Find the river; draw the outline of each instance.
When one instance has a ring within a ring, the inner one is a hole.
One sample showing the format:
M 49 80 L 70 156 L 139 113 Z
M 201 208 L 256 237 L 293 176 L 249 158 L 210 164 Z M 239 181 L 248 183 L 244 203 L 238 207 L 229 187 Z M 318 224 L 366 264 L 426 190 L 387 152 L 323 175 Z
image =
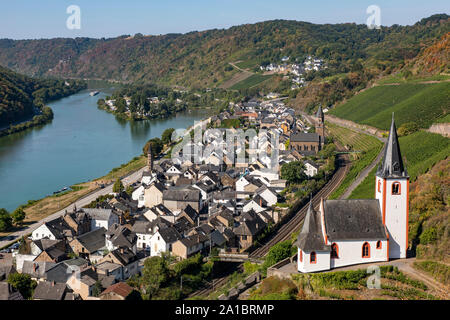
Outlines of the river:
M 52 122 L 43 126 L 0 138 L 0 207 L 11 211 L 30 200 L 43 198 L 64 187 L 68 187 L 74 184 L 87 181 L 107 174 L 111 169 L 129 161 L 142 153 L 142 147 L 150 138 L 159 137 L 166 128 L 186 128 L 194 124 L 194 121 L 207 117 L 209 110 L 200 110 L 179 113 L 175 116 L 162 120 L 152 120 L 132 122 L 118 119 L 113 115 L 97 108 L 96 101 L 111 93 L 111 89 L 96 89 L 102 92 L 92 98 L 86 90 L 48 104 L 53 110 L 55 116 Z

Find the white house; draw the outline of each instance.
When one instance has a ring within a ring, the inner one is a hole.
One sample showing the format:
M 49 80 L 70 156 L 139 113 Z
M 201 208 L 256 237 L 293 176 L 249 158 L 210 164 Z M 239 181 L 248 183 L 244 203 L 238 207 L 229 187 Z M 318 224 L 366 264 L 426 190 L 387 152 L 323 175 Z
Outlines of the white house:
M 107 230 L 114 224 L 119 224 L 119 215 L 111 209 L 93 208 L 84 208 L 82 209 L 91 219 L 91 231 L 98 229 L 102 227 Z
M 136 242 L 137 249 L 142 250 L 150 250 L 151 246 L 151 241 L 150 241 L 153 234 L 150 221 L 144 220 L 137 220 L 133 225 L 131 230 L 136 234 L 137 238 L 137 244 Z
M 160 229 L 154 233 L 150 240 L 150 244 L 151 248 L 150 250 L 151 256 L 157 256 L 164 252 L 170 252 L 172 248 L 172 244 L 177 241 L 181 239 L 182 237 L 175 229 L 171 227 Z
M 136 201 L 138 201 L 138 208 L 140 208 L 144 206 L 145 205 L 144 196 L 145 187 L 142 185 L 133 191 L 132 195 L 132 199 Z
M 52 240 L 56 240 L 57 238 L 57 234 L 53 231 L 55 230 L 51 230 L 47 224 L 48 223 L 43 223 L 43 224 L 33 231 L 31 237 L 33 241 L 38 240 L 45 238 L 51 239 Z
M 278 201 L 278 196 L 277 192 L 274 191 L 274 189 L 270 188 L 265 185 L 257 189 L 255 193 L 265 200 L 267 202 L 267 206 L 270 206 L 268 207 L 275 205 Z
M 304 173 L 309 177 L 314 177 L 318 172 L 319 166 L 315 163 L 311 161 L 307 160 L 305 161 L 304 162 L 305 168 Z
M 310 272 L 328 270 L 332 268 L 371 262 L 387 261 L 391 258 L 405 258 L 408 246 L 408 228 L 409 178 L 401 156 L 394 120 L 392 120 L 391 128 L 385 149 L 383 162 L 376 174 L 376 199 L 334 200 L 321 201 L 318 213 L 314 210 L 311 202 L 302 229 L 297 239 L 298 255 L 298 272 Z

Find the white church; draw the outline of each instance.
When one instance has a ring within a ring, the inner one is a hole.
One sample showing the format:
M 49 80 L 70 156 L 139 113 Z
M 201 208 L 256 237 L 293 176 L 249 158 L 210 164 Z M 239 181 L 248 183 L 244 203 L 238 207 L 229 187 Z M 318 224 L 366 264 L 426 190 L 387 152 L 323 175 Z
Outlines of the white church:
M 297 263 L 298 271 L 304 273 L 328 270 L 334 268 L 357 264 L 387 261 L 392 258 L 406 258 L 408 243 L 409 182 L 409 177 L 402 161 L 395 124 L 393 117 L 388 140 L 385 145 L 383 164 L 377 169 L 375 185 L 375 199 L 335 200 L 322 200 L 318 212 L 314 210 L 311 202 L 296 244 L 298 248 Z

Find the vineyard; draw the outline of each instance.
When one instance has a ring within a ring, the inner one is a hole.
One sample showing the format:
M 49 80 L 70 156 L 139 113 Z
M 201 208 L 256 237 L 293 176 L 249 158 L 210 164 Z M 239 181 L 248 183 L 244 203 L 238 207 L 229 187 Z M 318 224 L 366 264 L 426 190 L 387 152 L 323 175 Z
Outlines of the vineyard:
M 237 83 L 230 88 L 232 90 L 237 90 L 249 88 L 254 86 L 270 78 L 271 76 L 272 75 L 267 75 L 255 74 Z
M 424 131 L 420 131 L 413 134 L 399 138 L 402 155 L 406 160 L 405 163 L 408 173 L 413 181 L 420 175 L 428 171 L 435 164 L 439 161 L 445 159 L 450 153 L 450 139 L 449 139 L 437 134 L 429 133 Z M 374 184 L 375 168 L 368 176 L 352 193 L 350 198 L 354 199 L 365 198 L 372 198 L 374 194 Z
M 341 184 L 331 195 L 329 199 L 335 199 L 339 198 L 358 176 L 360 172 L 374 160 L 382 149 L 382 143 L 377 139 L 371 136 L 359 133 L 333 124 L 327 123 L 327 128 L 330 135 L 348 149 L 352 151 L 357 151 L 358 153 L 352 153 L 352 165 L 350 170 Z
M 338 117 L 354 121 L 361 124 L 365 124 L 386 130 L 389 129 L 393 111 L 396 115 L 396 123 L 399 128 L 403 123 L 414 122 L 421 128 L 427 128 L 433 123 L 447 114 L 450 108 L 448 93 L 450 90 L 450 82 L 443 82 L 433 84 L 405 83 L 407 84 L 377 86 L 360 93 L 330 112 L 332 114 Z

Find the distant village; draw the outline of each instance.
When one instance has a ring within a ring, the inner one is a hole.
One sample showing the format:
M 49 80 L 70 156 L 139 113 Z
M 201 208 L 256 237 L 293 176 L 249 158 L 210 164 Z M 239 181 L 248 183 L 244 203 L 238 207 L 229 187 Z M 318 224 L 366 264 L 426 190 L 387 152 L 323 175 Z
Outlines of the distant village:
M 291 80 L 293 84 L 291 88 L 293 90 L 297 89 L 306 85 L 305 77 L 302 77 L 305 73 L 313 71 L 317 71 L 328 68 L 322 59 L 308 56 L 303 63 L 290 63 L 290 57 L 286 56 L 281 59 L 282 63 L 281 64 L 271 63 L 267 65 L 261 65 L 259 70 L 263 71 L 276 73 L 289 74 L 291 75 Z
M 235 156 L 224 151 L 221 159 L 215 151 L 201 159 L 201 165 L 183 158 L 162 158 L 156 161 L 150 146 L 147 158 L 147 165 L 140 180 L 132 185 L 132 192 L 116 192 L 98 200 L 94 207 L 84 208 L 75 207 L 56 219 L 44 223 L 36 229 L 21 247 L 12 253 L 15 263 L 9 266 L 0 266 L 0 283 L 4 283 L 10 273 L 16 272 L 30 275 L 38 284 L 32 299 L 68 300 L 125 299 L 132 289 L 125 280 L 140 274 L 146 258 L 168 254 L 181 261 L 198 253 L 208 256 L 215 251 L 218 257 L 242 253 L 253 244 L 269 225 L 273 225 L 280 221 L 289 209 L 283 205 L 287 181 L 280 178 L 280 169 L 283 164 L 302 160 L 307 179 L 315 176 L 324 167 L 324 160 L 311 161 L 308 157 L 316 155 L 325 145 L 324 114 L 320 107 L 316 115 L 315 132 L 311 132 L 309 124 L 296 117 L 293 109 L 288 108 L 281 100 L 269 101 L 253 99 L 244 103 L 230 104 L 230 109 L 205 120 L 201 123 L 209 128 L 222 128 L 231 121 L 238 120 L 241 128 L 254 128 L 269 137 L 276 135 L 280 141 L 275 146 L 270 138 L 260 147 L 269 149 L 278 147 L 278 165 L 276 170 L 262 159 L 240 163 Z M 101 283 L 102 293 L 94 296 L 94 288 Z M 20 294 L 9 288 L 11 297 L 20 299 Z

